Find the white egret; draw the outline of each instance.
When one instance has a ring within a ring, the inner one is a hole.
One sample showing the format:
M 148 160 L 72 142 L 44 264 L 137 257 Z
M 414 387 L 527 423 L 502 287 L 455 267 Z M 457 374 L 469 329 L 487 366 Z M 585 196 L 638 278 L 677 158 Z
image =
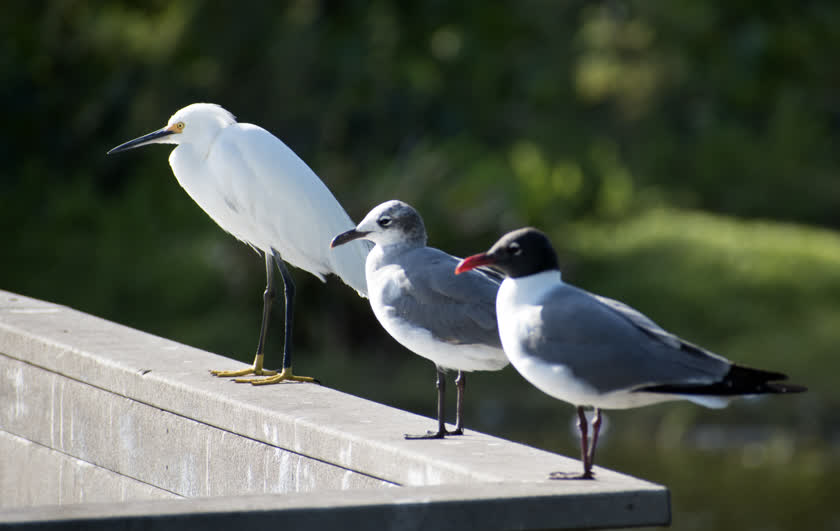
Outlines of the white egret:
M 108 154 L 156 143 L 177 145 L 170 154 L 169 162 L 177 181 L 197 204 L 223 229 L 264 255 L 267 281 L 263 299 L 264 304 L 256 355 L 252 366 L 248 369 L 228 371 L 211 371 L 215 376 L 234 377 L 250 375 L 270 377 L 258 379 L 239 379 L 235 381 L 268 384 L 283 381 L 314 381 L 309 377 L 294 375 L 292 369 L 292 332 L 295 285 L 284 261 L 307 271 L 324 281 L 327 274 L 335 274 L 362 296 L 366 296 L 365 261 L 370 246 L 363 242 L 346 246 L 340 253 L 330 252 L 329 243 L 333 235 L 354 228 L 353 222 L 326 186 L 306 164 L 283 142 L 259 126 L 237 122 L 232 114 L 216 104 L 198 103 L 180 109 L 169 120 L 165 127 L 111 149 Z M 263 367 L 264 349 L 272 303 L 275 296 L 274 266 L 279 269 L 283 280 L 285 304 L 285 337 L 282 370 L 279 374 Z

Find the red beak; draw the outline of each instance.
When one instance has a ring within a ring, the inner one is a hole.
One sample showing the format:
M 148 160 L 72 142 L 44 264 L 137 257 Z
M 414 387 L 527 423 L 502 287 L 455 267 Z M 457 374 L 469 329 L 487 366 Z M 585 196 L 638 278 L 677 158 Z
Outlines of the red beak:
M 484 253 L 473 255 L 462 260 L 457 266 L 455 270 L 455 274 L 460 274 L 476 268 L 480 266 L 493 264 L 494 260 L 488 255 Z

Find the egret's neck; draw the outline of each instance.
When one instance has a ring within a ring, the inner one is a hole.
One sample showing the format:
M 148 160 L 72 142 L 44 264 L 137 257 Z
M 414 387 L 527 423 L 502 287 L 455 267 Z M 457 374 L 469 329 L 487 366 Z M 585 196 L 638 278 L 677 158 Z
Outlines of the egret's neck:
M 200 162 L 193 147 L 188 144 L 179 144 L 171 152 L 169 158 L 170 165 L 176 178 L 183 187 L 187 188 L 191 185 L 193 180 L 198 180 L 202 172 L 194 171 L 190 169 L 199 167 Z

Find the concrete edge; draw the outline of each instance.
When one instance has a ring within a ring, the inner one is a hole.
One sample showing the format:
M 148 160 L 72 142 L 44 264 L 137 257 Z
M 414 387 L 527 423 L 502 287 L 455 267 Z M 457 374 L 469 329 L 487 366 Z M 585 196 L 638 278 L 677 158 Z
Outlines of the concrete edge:
M 235 526 L 246 526 L 250 529 L 276 529 L 279 525 L 288 529 L 352 529 L 356 530 L 421 529 L 450 530 L 479 529 L 587 529 L 634 526 L 665 526 L 670 524 L 670 506 L 668 496 L 655 489 L 632 492 L 602 491 L 585 494 L 560 494 L 550 482 L 537 483 L 478 484 L 466 486 L 407 487 L 398 489 L 341 491 L 326 491 L 315 494 L 260 495 L 235 497 L 145 501 L 120 504 L 82 504 L 67 506 L 48 506 L 0 513 L 0 529 L 55 528 L 67 529 L 78 526 L 90 529 L 172 529 L 175 523 L 179 529 L 223 529 Z

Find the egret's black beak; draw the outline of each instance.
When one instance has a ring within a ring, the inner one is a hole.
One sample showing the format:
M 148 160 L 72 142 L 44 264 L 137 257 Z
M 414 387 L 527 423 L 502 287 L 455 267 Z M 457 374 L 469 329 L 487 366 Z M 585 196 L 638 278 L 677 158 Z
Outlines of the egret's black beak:
M 350 230 L 345 232 L 338 235 L 331 241 L 330 246 L 332 248 L 345 244 L 351 241 L 365 237 L 369 232 L 359 231 L 355 229 Z
M 166 127 L 153 132 L 127 142 L 113 148 L 106 153 L 111 154 L 135 148 L 151 143 L 155 143 L 154 141 L 160 138 L 173 134 L 175 132 Z

